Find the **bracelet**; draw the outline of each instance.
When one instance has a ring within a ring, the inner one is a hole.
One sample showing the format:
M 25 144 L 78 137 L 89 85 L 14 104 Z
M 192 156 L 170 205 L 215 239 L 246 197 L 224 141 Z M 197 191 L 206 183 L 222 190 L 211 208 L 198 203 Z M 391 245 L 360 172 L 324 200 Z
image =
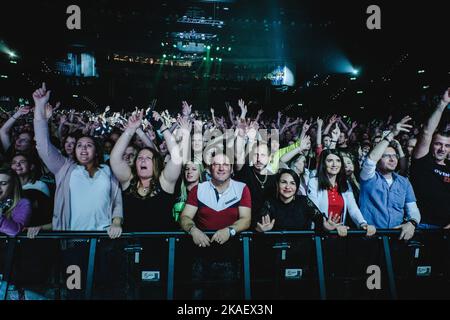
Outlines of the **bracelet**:
M 197 226 L 193 225 L 192 225 L 187 232 L 189 233 L 187 234 L 191 234 L 191 231 Z
M 19 119 L 13 116 L 12 117 L 13 119 L 17 120 Z
M 169 128 L 166 128 L 159 133 L 163 134 L 166 130 L 169 130 Z
M 416 229 L 418 225 L 418 224 L 414 219 L 410 219 L 405 222 L 406 223 L 410 222 Z
M 333 142 L 337 143 L 339 141 L 337 140 L 331 140 L 331 142 Z

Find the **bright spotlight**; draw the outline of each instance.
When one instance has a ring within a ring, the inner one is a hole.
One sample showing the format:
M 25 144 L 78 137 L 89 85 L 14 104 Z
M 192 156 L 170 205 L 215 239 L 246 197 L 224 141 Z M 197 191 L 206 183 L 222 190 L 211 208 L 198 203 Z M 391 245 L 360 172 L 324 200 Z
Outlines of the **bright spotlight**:
M 360 70 L 354 69 L 353 68 L 352 74 L 354 75 L 358 75 L 359 71 Z

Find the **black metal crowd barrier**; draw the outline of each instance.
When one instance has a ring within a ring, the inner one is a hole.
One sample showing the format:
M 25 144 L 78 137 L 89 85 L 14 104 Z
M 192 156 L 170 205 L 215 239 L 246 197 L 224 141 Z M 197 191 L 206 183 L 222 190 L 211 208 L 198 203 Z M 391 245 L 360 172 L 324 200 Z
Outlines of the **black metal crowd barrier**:
M 366 232 L 362 230 L 349 230 L 347 238 L 339 238 L 336 231 L 325 234 L 319 234 L 309 230 L 307 231 L 276 231 L 263 233 L 244 232 L 234 239 L 229 241 L 240 241 L 242 262 L 242 277 L 243 299 L 248 300 L 253 299 L 252 288 L 253 283 L 252 276 L 252 271 L 258 268 L 258 265 L 252 267 L 252 256 L 257 249 L 251 245 L 252 241 L 273 239 L 278 241 L 271 248 L 282 252 L 278 257 L 284 257 L 290 242 L 301 239 L 310 239 L 313 246 L 316 283 L 318 287 L 318 298 L 323 300 L 329 298 L 327 291 L 327 281 L 329 277 L 326 273 L 327 265 L 324 261 L 327 257 L 324 247 L 333 239 L 351 243 L 357 239 L 365 239 L 369 241 L 376 241 L 382 249 L 383 266 L 386 273 L 389 299 L 397 299 L 398 295 L 395 270 L 392 255 L 392 243 L 401 243 L 397 239 L 400 234 L 400 230 L 378 230 L 376 235 L 370 238 L 365 237 Z M 109 239 L 106 233 L 102 232 L 52 232 L 46 233 L 42 232 L 33 240 L 28 239 L 24 233 L 13 238 L 5 236 L 0 236 L 0 241 L 5 241 L 6 245 L 4 257 L 3 274 L 0 291 L 0 300 L 6 300 L 9 284 L 14 273 L 13 266 L 15 252 L 23 240 L 32 241 L 39 241 L 45 239 L 60 240 L 83 239 L 89 243 L 88 250 L 87 269 L 84 289 L 84 299 L 92 299 L 93 293 L 95 266 L 98 244 L 103 239 Z M 177 255 L 177 243 L 181 240 L 192 241 L 191 237 L 183 232 L 137 232 L 133 233 L 124 233 L 120 239 L 164 239 L 168 244 L 167 261 L 166 293 L 164 297 L 168 300 L 173 300 L 175 296 L 175 263 Z M 418 251 L 423 245 L 417 238 L 427 239 L 432 235 L 444 243 L 444 247 L 434 254 L 438 255 L 444 259 L 444 270 L 441 275 L 450 287 L 450 233 L 446 231 L 438 231 L 418 230 L 407 247 L 418 255 Z M 368 254 L 363 246 L 361 253 Z M 215 232 L 205 232 L 212 236 Z M 258 248 L 266 251 L 270 248 Z

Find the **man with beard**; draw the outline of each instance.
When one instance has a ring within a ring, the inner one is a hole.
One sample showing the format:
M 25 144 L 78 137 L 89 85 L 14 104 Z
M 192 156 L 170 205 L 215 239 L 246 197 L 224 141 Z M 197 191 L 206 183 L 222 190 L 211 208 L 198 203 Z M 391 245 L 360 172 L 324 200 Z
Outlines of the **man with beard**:
M 245 164 L 245 149 L 239 141 L 241 139 L 238 135 L 236 145 L 236 159 L 235 170 L 237 171 L 236 175 L 236 179 L 246 184 L 249 188 L 252 199 L 252 210 L 255 214 L 252 215 L 252 227 L 256 227 L 256 218 L 265 200 L 275 193 L 275 187 L 276 179 L 274 174 L 267 170 L 270 158 L 268 145 L 262 142 L 253 144 L 253 147 L 249 157 L 253 165 Z
M 410 172 L 411 176 L 411 180 L 417 196 L 419 206 L 423 215 L 423 223 L 418 227 L 426 229 L 431 229 L 443 227 L 450 230 L 450 164 L 447 158 L 450 151 L 450 131 L 436 131 L 443 113 L 450 101 L 450 87 L 443 96 L 435 110 L 426 123 L 418 138 L 416 146 L 413 152 Z
M 416 204 L 416 200 L 412 186 L 408 179 L 396 173 L 399 157 L 394 148 L 390 144 L 393 140 L 401 131 L 408 132 L 412 125 L 405 124 L 412 119 L 407 116 L 397 123 L 393 131 L 388 133 L 373 149 L 366 160 L 363 164 L 360 177 L 361 177 L 360 208 L 362 213 L 368 224 L 380 229 L 390 229 L 392 228 L 401 229 L 400 239 L 410 240 L 413 237 L 415 229 L 420 221 L 420 213 Z

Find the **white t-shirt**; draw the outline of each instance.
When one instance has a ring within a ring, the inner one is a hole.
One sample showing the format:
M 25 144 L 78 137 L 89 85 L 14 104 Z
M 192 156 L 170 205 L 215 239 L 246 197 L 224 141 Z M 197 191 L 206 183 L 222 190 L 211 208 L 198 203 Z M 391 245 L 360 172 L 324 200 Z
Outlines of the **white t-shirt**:
M 111 187 L 110 179 L 111 173 L 109 166 L 103 166 L 98 169 L 91 179 L 88 172 L 83 166 L 78 166 L 72 171 L 70 179 L 70 205 L 71 209 L 70 228 L 71 231 L 102 231 L 112 224 L 108 212 L 111 201 L 110 193 Z
M 48 187 L 47 184 L 41 181 L 38 180 L 34 183 L 29 183 L 29 182 L 22 186 L 22 189 L 25 190 L 29 190 L 31 189 L 40 191 L 49 197 L 50 197 L 50 192 Z

